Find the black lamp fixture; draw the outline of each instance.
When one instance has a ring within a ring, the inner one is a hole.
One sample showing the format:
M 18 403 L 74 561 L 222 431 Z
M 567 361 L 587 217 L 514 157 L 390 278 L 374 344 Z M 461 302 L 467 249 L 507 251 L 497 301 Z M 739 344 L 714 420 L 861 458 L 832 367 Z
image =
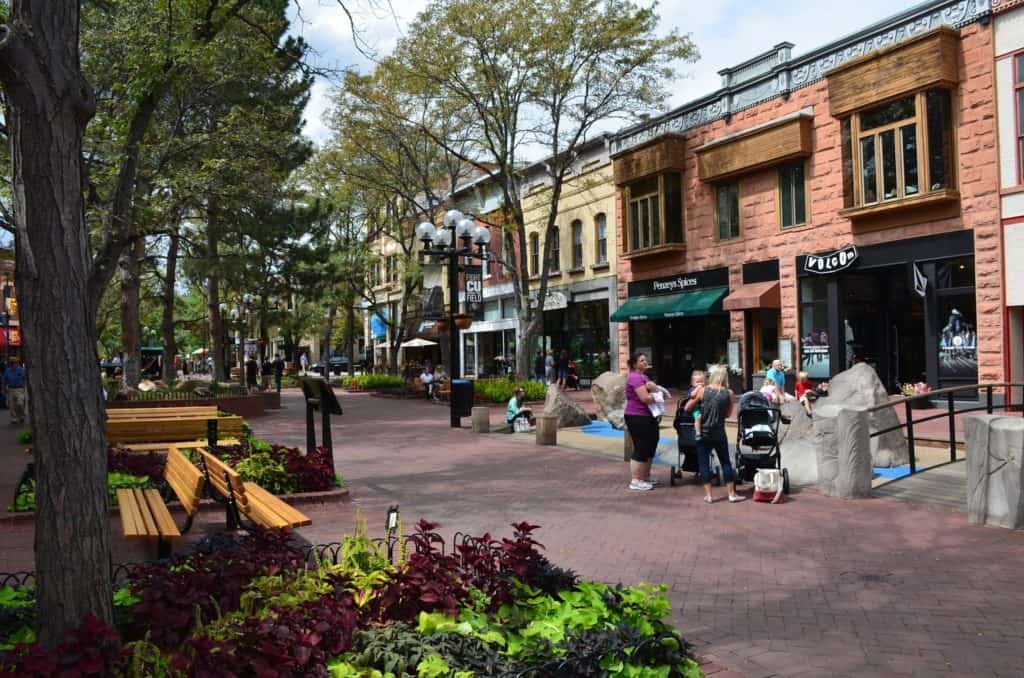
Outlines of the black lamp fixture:
M 448 318 L 450 375 L 453 379 L 456 375 L 455 364 L 458 350 L 456 320 L 459 311 L 458 292 L 458 277 L 461 257 L 467 265 L 474 259 L 481 260 L 486 264 L 491 236 L 490 230 L 486 226 L 478 225 L 459 210 L 453 209 L 444 213 L 443 226 L 439 227 L 428 221 L 421 222 L 416 228 L 416 236 L 423 244 L 423 254 L 436 257 L 447 262 L 448 268 L 449 313 Z M 451 421 L 451 427 L 459 428 L 461 424 L 453 392 L 449 397 Z

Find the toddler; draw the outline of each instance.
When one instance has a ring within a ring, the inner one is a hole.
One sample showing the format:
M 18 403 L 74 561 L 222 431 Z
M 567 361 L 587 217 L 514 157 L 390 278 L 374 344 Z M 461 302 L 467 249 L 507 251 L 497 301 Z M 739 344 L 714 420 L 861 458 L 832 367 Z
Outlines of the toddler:
M 812 417 L 812 407 L 811 402 L 817 395 L 807 373 L 804 370 L 797 373 L 797 380 L 795 386 L 795 393 L 798 400 L 803 406 L 808 417 Z
M 700 370 L 694 370 L 691 375 L 691 387 L 687 394 L 688 399 L 692 399 L 700 388 L 704 387 L 706 376 L 704 371 Z M 693 411 L 695 440 L 701 440 L 701 411 L 699 405 Z
M 777 404 L 777 396 L 775 386 L 775 381 L 770 377 L 766 377 L 760 391 L 761 394 L 767 398 L 770 403 Z

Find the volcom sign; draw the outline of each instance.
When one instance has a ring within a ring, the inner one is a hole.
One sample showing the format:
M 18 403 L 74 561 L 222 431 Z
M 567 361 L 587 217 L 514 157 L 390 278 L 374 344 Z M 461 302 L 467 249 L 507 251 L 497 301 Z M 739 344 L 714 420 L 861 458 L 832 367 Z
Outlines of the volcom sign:
M 858 257 L 857 248 L 852 245 L 843 249 L 824 255 L 806 255 L 804 263 L 804 270 L 809 273 L 822 274 L 829 274 L 843 270 L 849 267 L 855 262 Z

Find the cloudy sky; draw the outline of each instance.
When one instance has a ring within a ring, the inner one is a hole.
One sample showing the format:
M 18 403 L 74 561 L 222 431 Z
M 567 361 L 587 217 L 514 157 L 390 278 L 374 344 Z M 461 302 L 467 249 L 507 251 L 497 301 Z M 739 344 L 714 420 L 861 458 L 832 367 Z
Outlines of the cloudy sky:
M 689 34 L 702 55 L 696 63 L 684 65 L 681 71 L 686 75 L 675 82 L 671 108 L 714 91 L 720 86 L 719 69 L 738 64 L 784 41 L 795 43 L 794 56 L 802 54 L 918 4 L 919 0 L 807 0 L 800 2 L 789 0 L 665 0 L 659 4 L 662 30 L 676 29 Z M 299 10 L 293 9 L 293 32 L 302 35 L 316 51 L 320 65 L 338 68 L 355 67 L 367 71 L 373 64 L 355 48 L 349 22 L 336 0 L 300 0 Z M 347 0 L 363 42 L 379 54 L 386 54 L 409 28 L 419 11 L 427 4 L 427 0 L 390 0 L 391 7 L 384 9 L 371 7 L 370 0 Z M 316 82 L 306 116 L 306 134 L 319 143 L 329 134 L 321 118 L 329 105 L 331 83 L 323 79 Z M 386 5 L 389 0 L 375 0 Z

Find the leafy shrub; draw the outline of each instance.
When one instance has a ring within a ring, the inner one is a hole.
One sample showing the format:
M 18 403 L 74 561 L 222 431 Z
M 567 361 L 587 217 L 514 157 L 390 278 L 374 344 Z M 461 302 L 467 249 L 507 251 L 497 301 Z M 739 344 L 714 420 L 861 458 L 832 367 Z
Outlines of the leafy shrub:
M 342 378 L 341 382 L 343 387 L 352 390 L 373 390 L 389 388 L 400 388 L 404 386 L 404 380 L 400 376 L 377 374 L 367 374 L 358 376 Z
M 273 494 L 287 494 L 295 492 L 297 488 L 296 478 L 285 468 L 284 464 L 272 457 L 268 452 L 256 452 L 238 463 L 234 468 L 244 479 L 254 482 Z
M 155 452 L 140 453 L 131 451 L 125 448 L 109 447 L 107 468 L 109 472 L 116 472 L 129 474 L 135 476 L 146 476 L 154 483 L 162 479 L 166 461 L 166 455 Z
M 524 388 L 526 399 L 532 401 L 545 400 L 547 390 L 543 383 L 530 381 L 517 382 L 507 378 L 495 378 L 493 379 L 479 379 L 474 381 L 474 391 L 488 401 L 496 403 L 507 403 L 515 393 L 516 388 Z
M 18 432 L 16 439 L 19 443 L 26 444 L 31 443 L 33 438 L 32 431 L 28 430 Z
M 15 645 L 25 642 L 33 642 L 35 638 L 34 629 L 36 616 L 35 611 L 35 591 L 33 587 L 26 586 L 15 588 L 9 585 L 0 589 L 0 652 L 12 649 Z
M 0 675 L 9 675 L 21 678 L 48 678 L 52 676 L 109 676 L 119 674 L 118 669 L 123 662 L 118 636 L 115 630 L 107 626 L 91 615 L 87 615 L 80 627 L 69 632 L 66 641 L 51 650 L 46 650 L 36 643 L 19 645 L 6 654 L 0 654 Z
M 260 485 L 269 491 L 278 494 L 293 492 L 313 492 L 330 490 L 336 485 L 335 473 L 325 448 L 321 447 L 308 454 L 298 448 L 266 444 L 249 436 L 242 445 L 216 447 L 216 454 L 239 471 L 244 478 Z M 274 489 L 257 475 L 264 472 L 268 474 L 268 483 L 273 477 L 279 489 Z M 250 457 L 259 457 L 259 461 L 250 468 L 244 464 Z M 281 466 L 290 478 L 285 480 L 276 466 Z
M 14 503 L 8 506 L 8 512 L 29 512 L 35 510 L 36 498 L 36 483 L 34 479 L 30 479 L 19 486 L 15 498 Z
M 153 484 L 147 476 L 136 476 L 129 474 L 117 472 L 108 472 L 108 493 L 111 506 L 117 506 L 116 495 L 116 490 L 121 489 L 148 489 L 153 488 Z

